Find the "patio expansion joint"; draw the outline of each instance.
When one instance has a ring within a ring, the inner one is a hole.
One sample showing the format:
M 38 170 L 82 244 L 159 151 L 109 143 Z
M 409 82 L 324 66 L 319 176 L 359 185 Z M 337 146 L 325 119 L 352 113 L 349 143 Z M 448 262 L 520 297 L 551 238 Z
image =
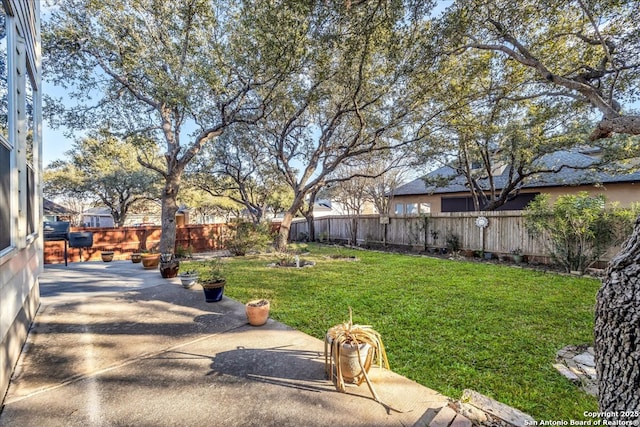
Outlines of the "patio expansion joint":
M 7 396 L 7 398 L 4 402 L 4 407 L 30 398 L 41 394 L 50 392 L 74 383 L 87 379 L 145 360 L 150 359 L 205 340 L 242 328 L 247 325 L 244 323 L 213 334 L 209 334 L 195 339 L 159 350 L 140 354 L 102 368 L 97 369 L 92 372 L 71 376 L 55 385 L 49 386 L 21 396 L 11 397 Z

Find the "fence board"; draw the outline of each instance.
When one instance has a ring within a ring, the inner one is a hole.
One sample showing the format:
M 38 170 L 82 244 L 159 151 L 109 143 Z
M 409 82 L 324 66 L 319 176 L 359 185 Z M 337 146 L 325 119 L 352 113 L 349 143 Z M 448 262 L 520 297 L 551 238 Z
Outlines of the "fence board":
M 515 249 L 519 249 L 528 257 L 547 258 L 548 251 L 546 247 L 547 235 L 532 237 L 526 230 L 524 218 L 521 211 L 500 211 L 496 212 L 464 212 L 432 214 L 422 217 L 411 216 L 399 217 L 390 217 L 388 224 L 382 224 L 379 215 L 369 215 L 353 218 L 346 216 L 329 216 L 315 219 L 316 239 L 321 235 L 331 241 L 352 242 L 351 231 L 352 221 L 357 222 L 357 245 L 380 245 L 384 243 L 390 245 L 411 247 L 417 249 L 426 247 L 446 247 L 448 237 L 455 233 L 460 239 L 461 249 L 490 252 L 497 254 L 508 254 Z M 308 232 L 306 220 L 297 220 L 292 224 L 290 237 L 293 241 L 308 237 Z M 483 230 L 476 226 L 477 216 L 485 216 L 490 224 Z M 608 261 L 620 248 L 612 248 L 601 260 Z M 437 239 L 434 239 L 433 231 L 437 233 Z

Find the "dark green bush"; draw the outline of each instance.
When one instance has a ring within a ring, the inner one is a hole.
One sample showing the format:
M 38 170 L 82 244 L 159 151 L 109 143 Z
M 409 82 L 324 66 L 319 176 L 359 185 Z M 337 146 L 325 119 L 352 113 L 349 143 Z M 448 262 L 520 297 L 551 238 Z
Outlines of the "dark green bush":
M 252 251 L 262 251 L 269 245 L 273 243 L 273 236 L 270 229 L 269 224 L 265 223 L 255 224 L 248 222 L 240 222 L 235 224 L 230 225 L 230 235 L 224 241 L 224 245 L 234 256 L 243 256 Z
M 581 192 L 576 195 L 564 195 L 559 197 L 555 203 L 551 204 L 549 194 L 538 195 L 529 205 L 525 212 L 526 227 L 532 236 L 540 236 L 546 240 L 549 254 L 553 260 L 567 271 L 578 271 L 583 272 L 596 261 L 613 246 L 619 244 L 629 236 L 638 213 L 638 206 L 628 209 L 623 209 L 606 206 L 606 199 L 603 195 L 591 196 L 585 192 Z

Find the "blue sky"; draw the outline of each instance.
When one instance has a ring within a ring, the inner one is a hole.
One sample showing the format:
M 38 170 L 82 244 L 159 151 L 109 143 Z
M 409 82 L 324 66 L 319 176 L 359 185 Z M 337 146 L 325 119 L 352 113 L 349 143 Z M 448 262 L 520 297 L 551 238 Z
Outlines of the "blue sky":
M 42 151 L 43 167 L 47 167 L 52 161 L 63 159 L 65 152 L 71 149 L 73 141 L 65 136 L 62 129 L 52 129 L 47 122 L 43 122 L 43 147 Z M 47 86 L 46 84 L 42 86 L 46 92 Z

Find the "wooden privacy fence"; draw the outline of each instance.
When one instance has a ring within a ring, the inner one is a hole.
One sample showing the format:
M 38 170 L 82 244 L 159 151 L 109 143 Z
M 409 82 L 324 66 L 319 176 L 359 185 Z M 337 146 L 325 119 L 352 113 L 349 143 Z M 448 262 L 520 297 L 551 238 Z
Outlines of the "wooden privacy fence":
M 524 218 L 521 211 L 499 211 L 495 212 L 461 212 L 432 214 L 427 216 L 383 217 L 372 215 L 354 217 L 346 216 L 335 216 L 316 218 L 314 224 L 316 240 L 351 242 L 354 233 L 357 245 L 374 246 L 384 245 L 409 247 L 418 250 L 434 247 L 438 248 L 447 247 L 447 239 L 453 235 L 458 236 L 461 249 L 467 250 L 491 252 L 495 254 L 508 254 L 515 249 L 520 249 L 524 255 L 541 262 L 547 262 L 548 252 L 545 245 L 546 236 L 532 237 L 527 231 Z M 301 240 L 308 236 L 308 226 L 306 220 L 296 220 L 291 226 L 291 240 Z M 476 226 L 476 219 L 480 216 L 486 217 L 489 225 L 484 229 Z M 609 260 L 620 248 L 613 248 L 601 260 Z
M 161 233 L 160 225 L 140 227 L 105 228 L 77 227 L 71 228 L 71 232 L 84 231 L 93 232 L 93 247 L 86 249 L 68 248 L 68 260 L 71 262 L 101 259 L 100 251 L 107 250 L 114 251 L 114 259 L 129 259 L 131 253 L 147 250 L 157 249 L 160 241 Z M 226 224 L 192 224 L 177 227 L 176 236 L 176 248 L 188 249 L 195 253 L 223 249 L 222 241 L 224 233 L 229 229 Z M 59 263 L 64 262 L 64 241 L 45 241 L 44 246 L 44 264 Z

